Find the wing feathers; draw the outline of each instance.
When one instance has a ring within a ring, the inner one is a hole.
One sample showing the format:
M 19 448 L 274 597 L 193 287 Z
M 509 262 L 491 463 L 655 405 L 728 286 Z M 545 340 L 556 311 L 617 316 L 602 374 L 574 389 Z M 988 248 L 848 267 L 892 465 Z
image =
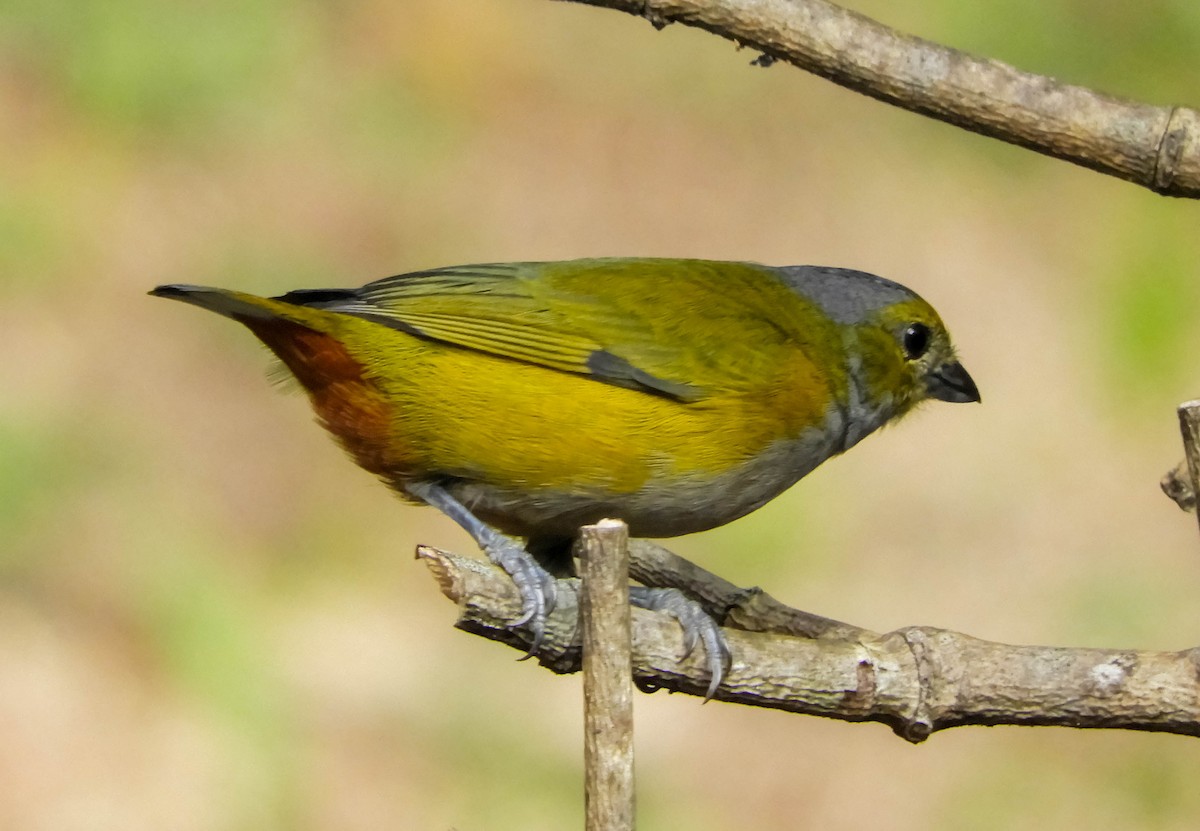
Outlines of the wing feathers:
M 405 274 L 379 280 L 353 292 L 296 292 L 282 299 L 363 317 L 421 337 L 557 370 L 591 377 L 604 382 L 686 402 L 705 398 L 705 389 L 671 375 L 692 364 L 691 344 L 661 341 L 662 333 L 645 321 L 596 296 L 577 280 L 562 280 L 546 271 L 552 264 L 514 263 L 472 265 Z M 598 336 L 613 331 L 613 343 L 603 343 Z M 610 276 L 597 271 L 594 286 Z

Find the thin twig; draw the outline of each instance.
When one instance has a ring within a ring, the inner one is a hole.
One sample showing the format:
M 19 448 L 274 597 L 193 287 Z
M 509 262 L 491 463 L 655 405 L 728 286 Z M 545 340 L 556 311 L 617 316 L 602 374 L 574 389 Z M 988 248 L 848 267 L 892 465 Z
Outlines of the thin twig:
M 626 525 L 618 520 L 605 520 L 581 529 L 580 541 L 582 656 L 584 703 L 585 801 L 585 828 L 589 831 L 632 831 L 634 820 L 633 690 L 631 670 L 628 533 Z
M 1200 494 L 1200 400 L 1186 401 L 1177 408 L 1185 453 L 1185 458 L 1194 502 L 1196 494 Z M 1200 510 L 1197 517 L 1200 522 Z
M 645 18 L 659 28 L 673 22 L 698 27 L 760 52 L 768 58 L 762 65 L 784 61 L 869 96 L 992 137 L 1145 186 L 1162 195 L 1200 197 L 1200 112 L 1186 107 L 1154 106 L 1113 97 L 904 34 L 825 0 L 567 0 L 622 11 Z

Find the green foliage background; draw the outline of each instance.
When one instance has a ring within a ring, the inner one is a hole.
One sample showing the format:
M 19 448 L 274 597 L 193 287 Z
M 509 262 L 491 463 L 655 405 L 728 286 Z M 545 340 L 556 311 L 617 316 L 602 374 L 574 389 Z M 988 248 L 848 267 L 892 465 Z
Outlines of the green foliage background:
M 214 283 L 267 293 L 303 286 L 351 285 L 396 272 L 457 262 L 606 255 L 692 256 L 835 264 L 872 270 L 914 286 L 940 308 L 985 396 L 981 408 L 931 407 L 818 472 L 755 516 L 676 546 L 719 572 L 811 610 L 882 630 L 920 622 L 1012 642 L 1179 650 L 1200 642 L 1196 524 L 1158 494 L 1157 478 L 1180 457 L 1173 406 L 1197 394 L 1197 208 L 874 103 L 786 67 L 751 68 L 752 54 L 698 32 L 545 0 L 451 0 L 155 3 L 148 0 L 0 0 L 0 708 L 0 827 L 70 829 L 562 829 L 582 822 L 578 679 L 556 678 L 449 627 L 455 614 L 410 554 L 416 541 L 468 548 L 463 536 L 434 513 L 405 507 L 345 460 L 314 426 L 302 399 L 271 392 L 263 353 L 239 327 L 144 296 L 158 282 Z M 1193 828 L 1200 811 L 1195 740 L 1169 736 L 1006 728 L 951 731 L 913 749 L 877 725 L 846 725 L 660 695 L 638 698 L 639 806 L 642 828 Z M 1194 81 L 1200 10 L 1194 2 L 926 1 L 903 6 L 871 0 L 855 7 L 899 28 L 1072 81 L 1156 103 L 1200 104 Z

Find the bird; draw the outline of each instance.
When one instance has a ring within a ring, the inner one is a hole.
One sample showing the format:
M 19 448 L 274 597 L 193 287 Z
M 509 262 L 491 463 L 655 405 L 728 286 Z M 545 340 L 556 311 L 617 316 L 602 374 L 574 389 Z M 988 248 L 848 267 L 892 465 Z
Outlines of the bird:
M 320 422 L 357 463 L 409 502 L 434 506 L 466 530 L 491 560 L 512 577 L 523 607 L 511 626 L 529 625 L 535 652 L 555 601 L 555 577 L 571 574 L 571 546 L 579 528 L 609 516 L 625 520 L 633 537 L 664 538 L 700 532 L 731 522 L 761 507 L 826 461 L 926 401 L 980 402 L 979 389 L 958 358 L 946 327 L 931 304 L 898 282 L 854 269 L 809 265 L 772 267 L 751 262 L 617 257 L 545 262 L 479 263 L 408 272 L 349 289 L 299 289 L 274 297 L 186 284 L 161 285 L 149 293 L 199 306 L 242 323 L 271 351 L 306 392 Z M 676 591 L 632 586 L 631 602 L 673 614 L 684 627 L 687 652 L 700 640 L 708 652 L 711 699 L 724 678 L 730 655 L 717 626 Z

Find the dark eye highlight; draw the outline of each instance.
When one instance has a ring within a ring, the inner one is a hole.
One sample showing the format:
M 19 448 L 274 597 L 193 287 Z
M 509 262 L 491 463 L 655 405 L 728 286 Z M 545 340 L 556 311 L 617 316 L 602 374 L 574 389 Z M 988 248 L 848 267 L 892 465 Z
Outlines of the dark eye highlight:
M 902 342 L 906 357 L 910 360 L 914 360 L 923 356 L 929 347 L 930 331 L 926 325 L 915 321 L 904 330 Z

